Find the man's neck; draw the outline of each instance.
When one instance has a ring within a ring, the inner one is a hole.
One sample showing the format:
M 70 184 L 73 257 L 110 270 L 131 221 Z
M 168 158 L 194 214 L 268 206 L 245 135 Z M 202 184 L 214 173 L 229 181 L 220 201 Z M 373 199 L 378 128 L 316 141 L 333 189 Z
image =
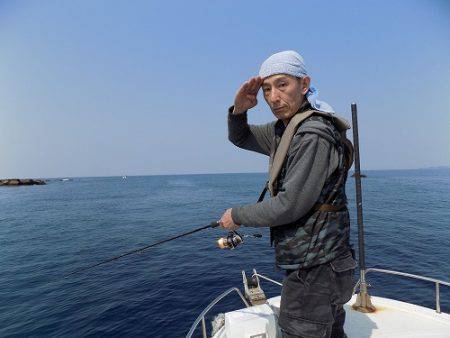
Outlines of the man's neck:
M 297 111 L 294 115 L 288 119 L 282 119 L 284 126 L 287 126 L 290 121 L 291 118 L 295 115 L 304 111 L 311 108 L 309 101 L 306 99 L 304 99 L 304 100 L 300 106 Z

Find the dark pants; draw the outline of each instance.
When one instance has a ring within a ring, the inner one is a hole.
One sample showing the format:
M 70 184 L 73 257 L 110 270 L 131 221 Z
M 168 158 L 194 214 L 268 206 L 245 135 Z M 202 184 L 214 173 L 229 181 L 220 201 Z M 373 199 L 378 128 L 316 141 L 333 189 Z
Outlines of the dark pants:
M 279 324 L 283 333 L 282 338 L 314 338 L 318 337 L 337 338 L 346 337 L 343 327 L 345 320 L 345 312 L 342 306 L 352 297 L 354 269 L 357 265 L 349 251 L 330 262 L 307 269 L 293 270 L 288 270 L 283 285 L 280 309 Z

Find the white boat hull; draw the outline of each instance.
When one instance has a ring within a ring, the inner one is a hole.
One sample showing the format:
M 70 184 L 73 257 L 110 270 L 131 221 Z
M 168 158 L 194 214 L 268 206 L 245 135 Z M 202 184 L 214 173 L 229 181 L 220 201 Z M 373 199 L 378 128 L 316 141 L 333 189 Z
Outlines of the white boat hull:
M 350 307 L 356 301 L 356 294 L 345 306 L 346 313 L 345 332 L 349 338 L 387 337 L 394 338 L 406 337 L 411 338 L 419 337 L 450 338 L 450 315 L 445 313 L 438 313 L 431 309 L 407 303 L 380 297 L 371 297 L 373 305 L 378 309 L 373 313 L 362 313 L 354 310 Z M 279 311 L 280 297 L 269 298 L 267 304 L 259 305 L 230 312 L 225 314 L 225 324 L 212 338 L 281 338 L 281 333 L 277 324 L 277 320 Z

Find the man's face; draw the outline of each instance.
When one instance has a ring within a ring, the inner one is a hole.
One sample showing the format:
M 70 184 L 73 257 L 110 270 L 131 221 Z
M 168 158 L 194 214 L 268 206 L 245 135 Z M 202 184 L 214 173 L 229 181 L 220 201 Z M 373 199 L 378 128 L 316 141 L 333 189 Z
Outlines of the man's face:
M 278 75 L 273 75 L 265 79 L 262 84 L 262 88 L 265 100 L 270 107 L 273 113 L 277 118 L 282 120 L 287 124 L 292 116 L 297 112 L 304 99 L 304 97 L 308 90 L 310 81 L 309 77 L 298 78 L 285 74 L 276 74 Z

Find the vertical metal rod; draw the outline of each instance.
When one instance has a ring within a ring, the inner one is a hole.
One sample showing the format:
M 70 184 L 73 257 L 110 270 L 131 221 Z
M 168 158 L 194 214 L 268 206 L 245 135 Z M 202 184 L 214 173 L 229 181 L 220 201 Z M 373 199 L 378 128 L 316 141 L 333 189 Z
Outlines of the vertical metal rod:
M 357 107 L 356 103 L 352 103 L 351 106 L 352 115 L 353 133 L 353 137 L 355 160 L 354 162 L 355 166 L 355 171 L 354 175 L 355 179 L 356 197 L 357 216 L 358 230 L 358 241 L 359 265 L 361 280 L 361 285 L 362 291 L 366 291 L 365 273 L 366 267 L 365 262 L 364 239 L 363 213 L 362 206 L 361 179 L 360 163 L 359 144 L 358 124 L 357 117 Z
M 206 318 L 202 317 L 202 322 L 201 320 L 202 326 L 202 332 L 203 338 L 207 338 L 206 327 L 205 323 L 205 319 Z
M 438 282 L 434 283 L 436 284 L 435 291 L 436 289 L 436 311 L 437 313 L 441 313 L 440 302 L 440 290 L 439 288 L 440 286 Z
M 352 103 L 351 105 L 353 129 L 353 137 L 355 161 L 355 171 L 354 175 L 355 179 L 356 201 L 358 230 L 358 246 L 360 277 L 360 281 L 359 292 L 357 296 L 355 304 L 351 307 L 356 310 L 365 313 L 377 311 L 373 305 L 369 294 L 367 291 L 367 284 L 365 278 L 366 273 L 365 256 L 364 231 L 363 219 L 362 200 L 361 177 L 360 163 L 359 142 L 357 111 L 356 103 Z

